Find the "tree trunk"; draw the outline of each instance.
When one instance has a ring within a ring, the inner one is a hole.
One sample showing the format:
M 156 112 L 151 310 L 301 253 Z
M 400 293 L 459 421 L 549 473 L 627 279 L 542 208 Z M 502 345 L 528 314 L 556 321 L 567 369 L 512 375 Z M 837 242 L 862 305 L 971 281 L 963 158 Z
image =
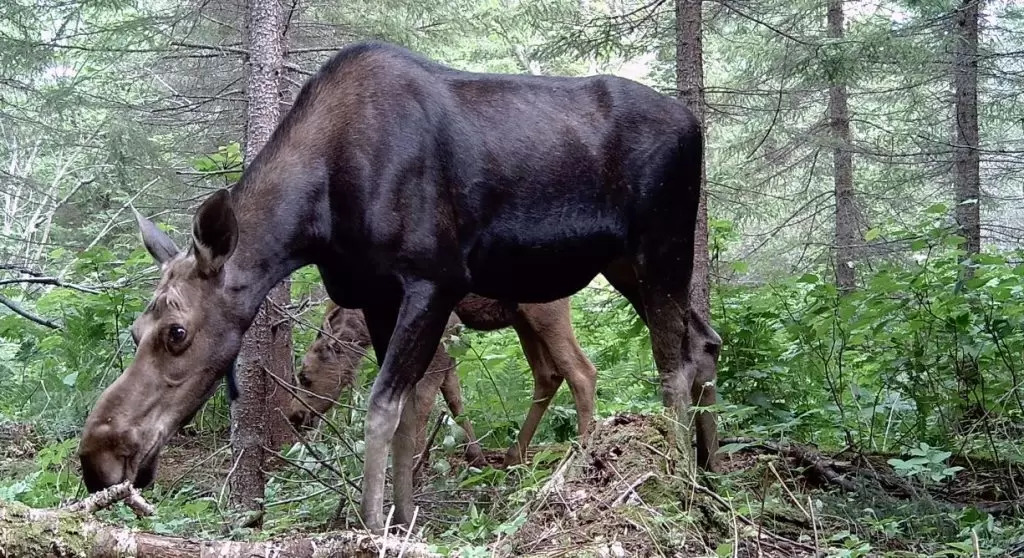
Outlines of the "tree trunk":
M 235 375 L 240 394 L 231 409 L 233 462 L 229 480 L 231 506 L 235 509 L 261 511 L 265 485 L 264 468 L 264 447 L 276 447 L 284 440 L 283 433 L 288 431 L 284 416 L 279 409 L 285 409 L 288 403 L 287 394 L 267 373 L 273 373 L 286 382 L 291 382 L 291 333 L 289 320 L 274 307 L 284 308 L 290 301 L 290 282 L 286 280 L 274 288 L 268 297 L 274 304 L 268 302 L 263 305 L 243 340 L 241 361 Z M 283 64 L 282 47 L 282 8 L 277 0 L 248 0 L 247 19 L 249 54 L 249 72 L 247 88 L 247 118 L 245 148 L 245 162 L 249 165 L 269 139 L 280 118 L 279 78 Z
M 954 56 L 955 122 L 954 126 L 955 196 L 957 204 L 955 214 L 960 232 L 966 239 L 966 250 L 969 256 L 980 252 L 980 161 L 979 150 L 978 89 L 979 0 L 963 0 L 960 8 L 955 11 Z
M 56 510 L 35 510 L 16 503 L 0 502 L 0 558 L 246 558 L 256 556 L 276 556 L 285 558 L 344 557 L 375 558 L 379 556 L 419 558 L 440 556 L 423 543 L 405 542 L 400 537 L 377 537 L 365 533 L 347 532 L 330 533 L 257 542 L 212 541 L 156 535 L 106 524 L 93 519 L 87 514 Z
M 853 180 L 853 171 L 847 87 L 845 78 L 837 68 L 833 68 L 830 80 L 828 109 L 833 147 L 835 211 L 835 250 L 834 254 L 836 282 L 841 291 L 850 292 L 855 288 L 856 276 L 854 265 L 858 240 L 857 229 L 857 213 Z M 827 15 L 827 37 L 842 40 L 844 34 L 843 0 L 829 0 Z
M 700 121 L 706 133 L 703 68 L 702 35 L 702 0 L 677 0 L 676 5 L 677 24 L 676 29 L 676 79 L 679 95 Z M 710 320 L 710 299 L 709 284 L 710 256 L 708 244 L 708 224 L 706 171 L 702 157 L 701 180 L 701 191 L 695 235 L 693 277 L 691 287 L 691 304 L 696 311 L 707 320 Z
M 707 125 L 705 115 L 702 37 L 702 0 L 676 0 L 676 80 L 680 98 L 685 102 L 701 123 L 707 144 Z M 694 241 L 694 262 L 690 294 L 690 306 L 710 325 L 710 262 L 707 199 L 708 201 L 705 157 L 701 156 L 700 193 Z M 697 426 L 708 438 L 707 443 L 711 454 L 703 458 L 699 451 L 696 457 L 705 461 L 699 465 L 716 468 L 715 454 L 718 448 L 717 435 L 714 414 L 705 410 L 704 418 L 710 417 L 703 426 L 698 419 Z M 717 361 L 700 360 L 711 369 L 699 372 L 702 377 L 717 378 Z M 688 432 L 684 445 L 689 446 L 690 440 Z M 696 396 L 693 404 L 700 404 Z M 710 424 L 710 431 L 705 430 Z
M 953 83 L 955 94 L 954 129 L 955 197 L 956 201 L 955 216 L 960 233 L 966 240 L 965 248 L 968 258 L 980 252 L 980 170 L 978 104 L 978 82 L 979 0 L 963 0 L 961 6 L 954 12 L 954 37 Z M 967 402 L 964 419 L 970 420 L 984 418 L 986 414 L 979 389 L 982 383 L 981 371 L 976 360 L 965 351 L 960 358 L 958 373 L 962 387 L 961 397 Z M 973 266 L 968 266 L 964 271 L 964 279 L 973 277 Z

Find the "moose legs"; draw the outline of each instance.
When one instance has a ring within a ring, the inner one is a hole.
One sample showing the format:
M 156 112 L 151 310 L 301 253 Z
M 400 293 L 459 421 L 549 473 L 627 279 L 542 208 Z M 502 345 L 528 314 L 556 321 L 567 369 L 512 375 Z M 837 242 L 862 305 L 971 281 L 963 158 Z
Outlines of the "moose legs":
M 372 387 L 365 430 L 365 454 L 362 487 L 361 514 L 366 527 L 375 533 L 383 530 L 383 496 L 389 446 L 393 449 L 394 498 L 396 511 L 395 522 L 406 524 L 411 520 L 413 483 L 412 470 L 416 446 L 416 397 L 410 397 L 416 384 L 424 374 L 439 345 L 444 329 L 457 298 L 444 296 L 434 284 L 420 281 L 406 283 L 400 305 L 379 305 L 363 309 L 376 354 L 383 357 L 380 371 Z
M 545 412 L 563 380 L 567 382 L 572 392 L 577 412 L 579 442 L 584 443 L 588 437 L 593 419 L 597 371 L 581 349 L 574 335 L 571 322 L 570 299 L 565 298 L 550 303 L 520 305 L 513 326 L 517 333 L 534 378 L 533 400 L 516 442 L 506 453 L 504 460 L 506 466 L 517 464 L 525 460 L 525 453 Z
M 627 298 L 649 329 L 654 357 L 659 374 L 664 405 L 674 411 L 675 417 L 680 423 L 683 438 L 680 445 L 689 454 L 692 438 L 691 426 L 696 425 L 697 445 L 697 464 L 707 470 L 715 470 L 718 445 L 715 413 L 701 410 L 693 417 L 692 406 L 694 402 L 703 407 L 712 405 L 716 399 L 715 385 L 717 360 L 721 346 L 721 339 L 706 321 L 690 308 L 688 279 L 673 271 L 681 264 L 660 267 L 648 263 L 642 270 L 628 262 L 618 261 L 604 271 L 604 275 L 615 288 Z M 644 275 L 650 280 L 641 280 Z
M 453 417 L 458 420 L 467 437 L 465 456 L 468 465 L 481 468 L 486 464 L 470 420 L 463 415 L 464 410 L 455 362 L 442 344 L 437 350 L 426 374 L 416 385 L 417 431 L 415 439 L 416 455 L 422 455 L 427 441 L 427 423 L 439 389 Z

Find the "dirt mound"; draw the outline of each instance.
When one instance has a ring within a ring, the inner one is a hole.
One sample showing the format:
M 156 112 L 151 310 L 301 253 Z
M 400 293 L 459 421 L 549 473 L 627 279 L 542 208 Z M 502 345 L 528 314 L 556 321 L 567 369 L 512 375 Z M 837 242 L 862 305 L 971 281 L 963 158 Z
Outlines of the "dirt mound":
M 676 472 L 675 450 L 671 442 L 671 424 L 665 416 L 624 415 L 611 418 L 597 426 L 587 447 L 581 452 L 573 452 L 558 468 L 533 501 L 525 523 L 515 534 L 499 546 L 500 554 L 506 556 L 661 556 L 714 554 L 707 544 L 719 530 L 705 521 L 699 526 L 690 521 L 686 510 L 702 506 L 706 496 L 693 492 L 691 483 L 683 482 Z

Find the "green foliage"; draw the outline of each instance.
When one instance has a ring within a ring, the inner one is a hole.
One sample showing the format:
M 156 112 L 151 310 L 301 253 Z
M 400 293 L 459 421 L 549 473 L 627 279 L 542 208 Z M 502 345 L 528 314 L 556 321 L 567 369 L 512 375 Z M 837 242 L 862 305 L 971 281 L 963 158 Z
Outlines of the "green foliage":
M 945 467 L 946 460 L 951 456 L 953 452 L 938 450 L 923 442 L 916 448 L 910 449 L 908 453 L 914 457 L 907 460 L 895 458 L 889 459 L 888 462 L 899 475 L 910 477 L 916 477 L 923 481 L 941 482 L 953 477 L 956 472 L 963 470 L 961 466 Z
M 192 164 L 193 168 L 199 172 L 222 176 L 226 186 L 233 184 L 241 179 L 242 171 L 242 157 L 241 146 L 237 141 L 224 146 L 219 147 L 216 153 L 205 155 L 196 159 Z

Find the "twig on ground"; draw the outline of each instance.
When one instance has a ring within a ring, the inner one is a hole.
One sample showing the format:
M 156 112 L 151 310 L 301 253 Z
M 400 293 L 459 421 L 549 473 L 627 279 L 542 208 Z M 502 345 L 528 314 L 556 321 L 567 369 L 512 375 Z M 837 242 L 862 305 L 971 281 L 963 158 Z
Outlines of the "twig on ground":
M 405 549 L 411 535 L 414 529 L 419 510 L 419 506 L 415 506 L 414 509 L 413 515 L 411 519 L 410 524 L 403 540 L 401 549 L 400 549 L 398 558 L 402 558 L 404 554 Z
M 819 536 L 817 528 L 816 519 L 814 512 L 814 505 L 812 499 L 810 495 L 808 495 L 808 509 L 811 515 L 811 520 L 813 533 L 815 546 L 815 556 L 820 555 L 820 549 Z
M 734 514 L 735 517 L 750 527 L 757 529 L 766 536 L 786 543 L 812 553 L 815 549 L 805 544 L 774 533 L 741 514 Z M 719 495 L 703 486 L 689 479 L 689 484 L 697 491 L 709 497 L 726 508 L 730 508 L 729 504 Z M 758 540 L 762 539 L 759 536 Z
M 768 466 L 769 468 L 780 483 L 780 484 L 795 506 L 810 520 L 811 517 L 807 510 L 803 508 L 803 507 L 788 488 L 786 484 L 777 471 L 772 463 L 769 461 Z
M 779 444 L 753 438 L 728 438 L 721 440 L 721 444 L 738 443 L 749 444 L 782 455 L 794 458 L 805 470 L 804 474 L 812 473 L 822 480 L 838 486 L 847 492 L 854 492 L 858 489 L 854 483 L 842 477 L 836 469 L 849 468 L 851 464 L 824 457 L 819 453 L 811 448 L 795 444 Z
M 444 421 L 445 414 L 441 413 L 435 422 L 435 425 L 427 439 L 422 451 L 417 460 L 413 468 L 412 476 L 415 478 L 422 467 L 424 463 L 428 461 L 432 446 Z
M 63 511 L 91 513 L 110 506 L 119 501 L 124 501 L 138 517 L 152 516 L 155 512 L 155 508 L 144 499 L 137 489 L 133 487 L 131 481 L 125 481 L 93 494 L 82 500 L 61 508 Z
M 630 495 L 634 494 L 636 489 L 648 480 L 657 476 L 654 472 L 650 471 L 640 476 L 632 483 L 612 502 L 610 507 L 616 508 L 628 501 Z

